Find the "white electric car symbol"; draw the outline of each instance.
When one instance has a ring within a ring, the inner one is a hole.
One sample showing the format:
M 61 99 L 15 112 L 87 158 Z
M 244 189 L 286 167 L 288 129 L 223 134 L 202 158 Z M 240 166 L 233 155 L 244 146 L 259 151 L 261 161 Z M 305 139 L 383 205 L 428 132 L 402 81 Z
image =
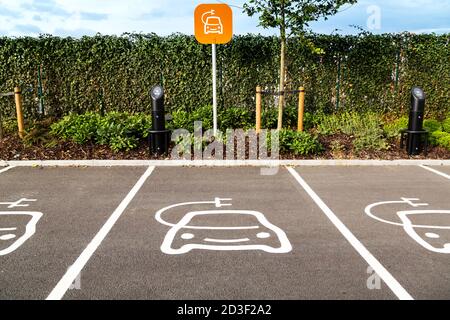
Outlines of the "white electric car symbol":
M 426 203 L 419 203 L 420 199 L 414 198 L 401 198 L 401 201 L 385 201 L 372 204 L 366 207 L 365 212 L 369 217 L 384 223 L 403 227 L 404 231 L 415 241 L 423 247 L 430 251 L 438 253 L 450 254 L 450 210 L 418 210 L 397 211 L 396 216 L 401 220 L 398 222 L 382 218 L 373 212 L 376 207 L 383 205 L 396 204 L 406 204 L 414 208 L 430 206 Z M 418 221 L 428 221 L 429 223 L 426 224 L 414 222 L 415 218 Z
M 205 12 L 202 16 L 202 21 L 204 25 L 204 34 L 223 34 L 224 30 L 223 29 L 223 25 L 220 17 L 214 16 L 215 12 L 215 10 L 210 10 L 212 11 Z M 209 16 L 205 18 L 208 14 Z
M 165 211 L 178 206 L 196 204 L 214 204 L 218 207 L 227 206 L 231 204 L 223 204 L 220 200 L 232 200 L 216 198 L 215 201 L 203 201 L 178 204 L 159 210 L 156 215 L 156 219 L 163 224 L 170 225 L 171 228 L 166 235 L 161 246 L 161 251 L 166 254 L 174 255 L 187 253 L 195 249 L 219 251 L 234 251 L 259 250 L 270 253 L 287 253 L 292 250 L 292 246 L 283 230 L 268 221 L 262 212 L 246 210 L 216 210 L 192 211 L 185 214 L 178 223 L 174 224 L 168 223 L 161 218 L 161 214 Z M 242 225 L 230 224 L 230 221 L 246 221 Z
M 450 254 L 450 211 L 446 210 L 412 210 L 410 211 L 399 211 L 397 213 L 403 223 L 403 227 L 406 233 L 414 240 L 425 248 L 433 252 L 440 253 Z M 447 218 L 448 222 L 447 226 L 435 226 L 437 225 L 419 226 L 415 225 L 412 220 L 413 218 L 422 216 L 423 217 L 427 215 L 431 217 L 432 215 Z M 441 238 L 440 245 L 430 243 L 431 240 L 436 240 Z M 445 241 L 444 231 L 447 236 Z M 426 229 L 431 232 L 425 232 L 424 229 Z
M 38 221 L 39 221 L 43 214 L 40 212 L 22 211 L 24 212 L 0 212 L 0 256 L 6 255 L 11 253 L 17 249 L 22 245 L 32 236 L 33 236 L 36 230 L 36 225 Z M 8 220 L 4 218 L 15 218 L 13 217 L 27 218 L 31 218 L 27 223 L 23 232 L 21 227 L 11 225 L 11 221 L 8 225 L 4 225 L 3 220 Z

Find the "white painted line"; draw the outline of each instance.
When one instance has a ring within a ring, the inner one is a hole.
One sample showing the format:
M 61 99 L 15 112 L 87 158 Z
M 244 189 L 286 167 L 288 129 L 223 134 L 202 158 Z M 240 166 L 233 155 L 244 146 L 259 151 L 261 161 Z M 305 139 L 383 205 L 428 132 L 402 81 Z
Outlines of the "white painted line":
M 234 243 L 247 242 L 251 240 L 249 238 L 235 239 L 216 239 L 206 238 L 203 240 L 207 242 L 220 243 Z
M 425 165 L 420 165 L 421 168 L 422 166 L 422 168 L 432 172 L 441 176 L 449 180 L 450 180 L 450 175 L 444 173 L 437 170 L 433 168 L 431 168 Z
M 0 231 L 14 231 L 18 229 L 14 227 L 12 228 L 0 228 Z
M 240 167 L 244 166 L 253 167 L 268 167 L 291 166 L 416 166 L 420 165 L 435 166 L 441 166 L 443 165 L 450 166 L 450 160 L 193 160 L 195 161 L 187 160 L 37 160 L 33 161 L 0 161 L 0 166 L 34 167 L 38 166 L 47 167 L 105 167 L 128 166 L 184 167 Z
M 354 248 L 383 280 L 397 297 L 401 300 L 413 300 L 413 298 L 389 272 L 367 249 L 353 234 L 333 212 L 301 177 L 294 168 L 287 168 L 291 174 L 309 195 L 325 214 L 347 240 Z
M 148 168 L 116 209 L 96 235 L 69 269 L 49 295 L 46 300 L 61 300 L 69 288 L 81 272 L 84 267 L 108 234 L 140 189 L 147 179 L 152 173 L 155 167 L 152 166 Z
M 8 167 L 1 169 L 0 170 L 0 174 L 5 172 L 15 167 L 13 166 L 8 166 Z

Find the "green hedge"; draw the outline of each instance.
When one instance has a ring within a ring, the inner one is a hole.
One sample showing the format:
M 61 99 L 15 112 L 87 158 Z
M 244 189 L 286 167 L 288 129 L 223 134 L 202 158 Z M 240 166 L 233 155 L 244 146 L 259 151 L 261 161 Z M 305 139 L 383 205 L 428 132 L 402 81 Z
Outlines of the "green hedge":
M 106 36 L 84 37 L 80 39 L 55 37 L 47 35 L 36 38 L 0 38 L 0 92 L 11 91 L 15 85 L 20 85 L 24 91 L 26 116 L 35 118 L 37 109 L 37 69 L 42 66 L 46 108 L 50 115 L 61 116 L 74 112 L 98 111 L 102 113 L 113 111 L 130 112 L 148 112 L 151 104 L 148 92 L 153 85 L 160 83 L 164 85 L 167 93 L 166 100 L 169 111 L 180 110 L 188 112 L 211 103 L 211 46 L 198 44 L 193 37 L 177 34 L 162 38 L 153 34 L 126 34 L 122 36 Z M 342 36 L 310 35 L 309 40 L 326 52 L 322 55 L 314 54 L 297 39 L 291 39 L 288 48 L 288 88 L 295 89 L 302 84 L 307 88 L 306 105 L 309 112 L 343 110 L 406 113 L 408 109 L 410 88 L 415 85 L 423 87 L 428 96 L 427 105 L 427 115 L 441 118 L 450 111 L 450 62 L 449 35 L 418 35 L 406 34 L 394 35 L 379 35 Z M 279 41 L 277 37 L 246 35 L 234 37 L 232 42 L 218 47 L 218 76 L 220 108 L 241 107 L 253 112 L 255 88 L 259 84 L 268 89 L 277 88 Z M 13 103 L 11 99 L 1 98 L 0 105 L 3 114 L 13 115 Z M 265 96 L 263 101 L 266 111 L 276 104 L 276 96 Z M 287 105 L 296 105 L 297 96 L 290 96 L 287 100 Z M 28 92 L 30 85 L 34 90 Z

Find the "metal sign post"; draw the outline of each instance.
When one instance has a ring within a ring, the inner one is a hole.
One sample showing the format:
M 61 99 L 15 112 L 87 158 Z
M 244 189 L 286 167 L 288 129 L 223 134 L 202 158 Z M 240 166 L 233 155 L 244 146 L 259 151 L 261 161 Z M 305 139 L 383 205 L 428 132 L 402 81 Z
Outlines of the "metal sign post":
M 214 135 L 216 138 L 217 134 L 217 73 L 216 52 L 216 44 L 212 44 L 212 73 L 213 93 L 213 129 Z

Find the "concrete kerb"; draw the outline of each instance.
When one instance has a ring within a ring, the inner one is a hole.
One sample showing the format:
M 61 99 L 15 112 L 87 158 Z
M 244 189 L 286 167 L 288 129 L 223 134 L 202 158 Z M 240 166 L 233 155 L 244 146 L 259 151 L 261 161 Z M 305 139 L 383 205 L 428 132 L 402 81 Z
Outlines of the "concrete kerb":
M 0 167 L 101 167 L 117 167 L 121 166 L 130 167 L 144 166 L 177 167 L 263 167 L 290 166 L 421 166 L 450 166 L 450 160 L 416 160 L 406 159 L 404 160 L 196 160 L 192 161 L 188 160 L 50 160 L 0 161 Z

